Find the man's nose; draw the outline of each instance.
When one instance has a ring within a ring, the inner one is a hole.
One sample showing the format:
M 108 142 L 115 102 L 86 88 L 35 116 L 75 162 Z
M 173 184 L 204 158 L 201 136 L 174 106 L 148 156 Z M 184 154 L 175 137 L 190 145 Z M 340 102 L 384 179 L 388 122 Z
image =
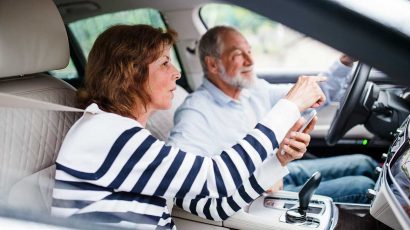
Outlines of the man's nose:
M 246 53 L 245 56 L 245 60 L 247 65 L 253 65 L 254 63 L 252 55 L 250 53 Z

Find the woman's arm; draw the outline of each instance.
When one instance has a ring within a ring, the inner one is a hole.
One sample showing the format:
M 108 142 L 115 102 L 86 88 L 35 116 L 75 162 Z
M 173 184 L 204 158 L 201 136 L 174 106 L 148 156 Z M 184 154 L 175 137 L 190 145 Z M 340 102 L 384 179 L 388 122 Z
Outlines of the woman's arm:
M 211 197 L 215 198 L 227 196 L 232 196 L 243 183 L 267 158 L 271 158 L 270 154 L 272 150 L 278 148 L 278 142 L 281 142 L 287 132 L 301 115 L 298 109 L 291 101 L 281 100 L 257 126 L 244 138 L 231 148 L 224 151 L 219 156 L 207 157 L 202 157 L 191 153 L 187 153 L 177 148 L 167 146 L 150 135 L 148 131 L 144 129 L 133 128 L 120 133 L 113 144 L 106 143 L 108 152 L 96 171 L 89 173 L 64 166 L 60 161 L 57 167 L 60 172 L 59 179 L 68 181 L 76 178 L 82 181 L 118 191 L 132 192 L 147 195 L 193 199 L 201 197 Z M 279 167 L 272 162 L 271 167 Z M 68 142 L 65 146 L 70 146 Z

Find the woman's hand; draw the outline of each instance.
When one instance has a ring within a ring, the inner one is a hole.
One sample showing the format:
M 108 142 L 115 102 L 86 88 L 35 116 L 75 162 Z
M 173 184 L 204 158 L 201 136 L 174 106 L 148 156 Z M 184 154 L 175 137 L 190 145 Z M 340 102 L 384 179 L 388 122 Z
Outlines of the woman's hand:
M 283 190 L 284 186 L 283 182 L 283 178 L 280 179 L 280 180 L 276 182 L 273 186 L 266 191 L 266 193 L 272 194 L 280 190 Z
M 315 108 L 321 106 L 325 102 L 326 98 L 324 94 L 318 84 L 318 82 L 322 82 L 326 80 L 326 77 L 320 76 L 300 76 L 294 86 L 290 90 L 285 97 L 286 99 L 295 103 L 301 112 L 309 108 Z
M 311 138 L 309 134 L 313 129 L 317 121 L 317 117 L 315 116 L 308 126 L 301 132 L 296 132 L 296 130 L 299 130 L 305 122 L 305 118 L 300 118 L 290 130 L 287 134 L 284 139 L 280 145 L 280 147 L 277 152 L 277 157 L 283 167 L 291 161 L 296 159 L 300 159 L 305 153 L 310 142 Z

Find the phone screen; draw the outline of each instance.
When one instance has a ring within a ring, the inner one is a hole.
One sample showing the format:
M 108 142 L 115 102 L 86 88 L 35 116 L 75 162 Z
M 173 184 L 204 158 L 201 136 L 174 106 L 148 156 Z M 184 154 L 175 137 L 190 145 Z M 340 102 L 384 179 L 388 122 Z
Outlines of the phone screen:
M 302 113 L 302 115 L 306 121 L 305 122 L 302 126 L 298 131 L 299 132 L 303 132 L 309 124 L 313 119 L 317 113 L 316 110 L 312 109 L 310 109 Z

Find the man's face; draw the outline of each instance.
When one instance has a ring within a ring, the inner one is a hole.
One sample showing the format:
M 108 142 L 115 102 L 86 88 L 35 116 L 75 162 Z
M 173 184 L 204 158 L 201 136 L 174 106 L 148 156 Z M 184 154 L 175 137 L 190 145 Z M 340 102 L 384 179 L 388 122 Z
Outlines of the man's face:
M 229 31 L 223 35 L 221 43 L 221 54 L 220 58 L 217 63 L 218 64 L 219 76 L 225 83 L 236 88 L 248 88 L 252 85 L 254 81 L 255 75 L 253 71 L 253 60 L 251 52 L 251 48 L 246 40 L 242 35 L 238 33 L 233 31 Z

